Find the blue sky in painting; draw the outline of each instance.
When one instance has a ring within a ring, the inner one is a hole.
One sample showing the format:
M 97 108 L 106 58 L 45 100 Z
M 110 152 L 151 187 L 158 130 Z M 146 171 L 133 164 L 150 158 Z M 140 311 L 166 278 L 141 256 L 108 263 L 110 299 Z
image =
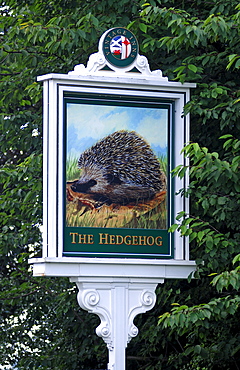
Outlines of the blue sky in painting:
M 159 108 L 123 107 L 99 105 L 77 104 L 72 103 L 67 105 L 67 157 L 78 157 L 85 150 L 90 147 L 99 140 L 116 131 L 122 130 L 135 131 L 145 139 L 150 144 L 156 155 L 167 155 L 167 125 L 168 120 L 167 115 L 168 113 L 166 109 Z

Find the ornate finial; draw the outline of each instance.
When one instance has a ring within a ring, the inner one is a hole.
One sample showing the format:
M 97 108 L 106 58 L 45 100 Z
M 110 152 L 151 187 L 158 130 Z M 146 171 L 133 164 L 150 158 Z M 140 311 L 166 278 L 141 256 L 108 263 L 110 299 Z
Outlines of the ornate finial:
M 112 76 L 115 75 L 126 76 L 135 78 L 145 76 L 150 76 L 154 75 L 154 78 L 164 79 L 164 80 L 168 81 L 167 77 L 162 77 L 162 73 L 160 70 L 154 71 L 150 71 L 147 57 L 139 55 L 139 51 L 138 42 L 134 34 L 129 30 L 121 27 L 117 27 L 106 31 L 101 37 L 99 41 L 99 52 L 91 55 L 90 56 L 86 67 L 82 64 L 74 66 L 74 71 L 71 71 L 67 74 L 80 76 L 89 75 L 101 75 L 108 76 L 112 71 Z

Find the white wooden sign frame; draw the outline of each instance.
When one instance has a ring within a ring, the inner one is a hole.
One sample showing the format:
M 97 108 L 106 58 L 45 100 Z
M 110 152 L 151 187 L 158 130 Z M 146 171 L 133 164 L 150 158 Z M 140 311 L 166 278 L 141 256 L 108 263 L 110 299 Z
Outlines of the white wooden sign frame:
M 69 277 L 71 281 L 76 283 L 79 289 L 78 300 L 80 306 L 87 311 L 97 314 L 101 320 L 101 324 L 96 330 L 97 334 L 106 342 L 109 350 L 108 370 L 125 370 L 125 349 L 130 339 L 137 335 L 138 331 L 133 322 L 135 316 L 152 308 L 156 300 L 155 291 L 157 284 L 163 283 L 166 278 L 180 279 L 185 278 L 195 269 L 195 262 L 189 260 L 189 248 L 188 239 L 180 237 L 179 233 L 175 232 L 171 242 L 173 250 L 173 258 L 164 259 L 144 258 L 121 258 L 63 257 L 64 205 L 63 195 L 65 191 L 65 186 L 63 181 L 64 169 L 64 130 L 63 99 L 66 92 L 77 92 L 110 96 L 137 97 L 153 98 L 166 101 L 174 101 L 174 136 L 173 140 L 175 157 L 174 162 L 175 166 L 181 164 L 188 165 L 188 160 L 181 153 L 182 146 L 189 141 L 189 116 L 183 116 L 183 108 L 190 98 L 190 88 L 195 88 L 194 84 L 187 83 L 169 82 L 167 78 L 163 77 L 161 71 L 150 71 L 146 57 L 138 55 L 130 67 L 118 68 L 111 65 L 102 52 L 104 41 L 104 34 L 99 42 L 99 52 L 90 56 L 87 68 L 80 64 L 72 71 L 67 74 L 49 74 L 38 77 L 38 82 L 43 81 L 43 98 L 44 110 L 43 123 L 44 133 L 43 204 L 44 208 L 43 221 L 43 253 L 42 258 L 34 258 L 29 261 L 33 268 L 33 276 L 64 276 Z M 188 212 L 189 204 L 187 199 L 178 194 L 174 196 L 172 211 L 174 217 L 182 210 Z M 174 177 L 174 187 L 175 191 L 188 186 L 188 175 L 181 179 Z M 139 73 L 131 72 L 133 68 L 137 69 Z M 119 28 L 112 31 L 124 32 Z M 103 69 L 107 66 L 108 70 Z

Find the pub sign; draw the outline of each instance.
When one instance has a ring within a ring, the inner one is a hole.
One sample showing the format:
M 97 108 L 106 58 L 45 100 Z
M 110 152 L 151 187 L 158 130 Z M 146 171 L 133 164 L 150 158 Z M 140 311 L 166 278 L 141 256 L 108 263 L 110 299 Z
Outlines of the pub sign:
M 168 233 L 169 226 L 174 223 L 177 212 L 188 208 L 187 200 L 176 194 L 179 189 L 187 186 L 188 178 L 178 179 L 172 177 L 171 171 L 177 165 L 187 161 L 180 153 L 182 147 L 188 140 L 188 117 L 183 116 L 183 107 L 189 97 L 189 90 L 193 84 L 182 84 L 168 81 L 166 77 L 162 77 L 161 71 L 150 71 L 147 58 L 138 54 L 138 44 L 134 35 L 128 30 L 119 27 L 106 31 L 99 43 L 99 52 L 91 55 L 87 67 L 80 65 L 66 75 L 52 74 L 38 77 L 38 81 L 44 81 L 44 225 L 43 237 L 44 249 L 43 254 L 47 257 L 77 257 L 167 259 L 185 259 L 188 254 L 188 243 L 176 233 Z

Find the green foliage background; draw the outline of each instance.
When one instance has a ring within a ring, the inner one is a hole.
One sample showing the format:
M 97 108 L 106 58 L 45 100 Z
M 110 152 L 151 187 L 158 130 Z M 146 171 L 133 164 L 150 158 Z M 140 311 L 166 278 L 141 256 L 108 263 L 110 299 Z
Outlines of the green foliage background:
M 184 281 L 169 280 L 158 288 L 158 302 L 153 310 L 135 320 L 141 334 L 131 342 L 127 351 L 127 370 L 166 370 L 221 370 L 240 369 L 239 301 L 240 205 L 240 178 L 239 174 L 240 152 L 239 88 L 240 46 L 239 42 L 240 6 L 237 0 L 154 1 L 104 0 L 100 1 L 62 0 L 41 1 L 33 0 L 1 0 L 0 11 L 0 200 L 0 363 L 3 368 L 57 370 L 106 369 L 107 353 L 104 343 L 93 333 L 99 319 L 80 310 L 76 302 L 76 288 L 65 279 L 53 278 L 33 278 L 27 262 L 29 256 L 40 256 L 41 250 L 42 194 L 42 86 L 36 82 L 36 76 L 48 73 L 67 73 L 77 64 L 87 62 L 89 54 L 97 51 L 98 39 L 104 31 L 115 26 L 129 27 L 135 34 L 140 43 L 140 53 L 147 56 L 152 70 L 161 69 L 170 80 L 197 82 L 197 87 L 192 93 L 191 101 L 185 106 L 185 114 L 191 113 L 191 141 L 183 150 L 190 158 L 190 168 L 176 167 L 175 174 L 182 177 L 186 170 L 190 170 L 191 184 L 186 195 L 191 197 L 191 210 L 189 215 L 180 213 L 172 230 L 179 229 L 183 235 L 189 235 L 191 243 L 191 258 L 197 260 L 198 270 L 194 280 Z

